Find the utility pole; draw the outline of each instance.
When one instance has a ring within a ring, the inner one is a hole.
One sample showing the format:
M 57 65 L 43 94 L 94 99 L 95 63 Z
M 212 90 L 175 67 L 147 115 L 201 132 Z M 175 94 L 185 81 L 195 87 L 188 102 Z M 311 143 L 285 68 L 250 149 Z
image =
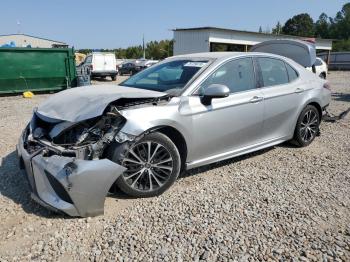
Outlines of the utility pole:
M 143 35 L 143 59 L 145 59 L 145 46 L 144 37 L 144 33 Z
M 17 33 L 18 31 L 18 34 L 21 34 L 21 24 L 19 20 L 17 20 L 17 25 L 18 29 Z

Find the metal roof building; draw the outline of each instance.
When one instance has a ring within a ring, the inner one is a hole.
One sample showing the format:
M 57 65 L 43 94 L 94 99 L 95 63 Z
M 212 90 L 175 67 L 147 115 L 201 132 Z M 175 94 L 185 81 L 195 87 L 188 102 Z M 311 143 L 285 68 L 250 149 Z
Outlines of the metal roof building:
M 287 35 L 278 35 L 263 33 L 244 31 L 213 27 L 198 27 L 196 28 L 184 28 L 174 29 L 174 55 L 176 55 L 202 52 L 221 51 L 248 51 L 250 47 L 263 41 L 279 39 L 307 39 L 304 37 L 299 37 Z M 325 39 L 315 38 L 316 50 L 329 51 L 332 49 L 332 39 Z
M 29 46 L 33 48 L 38 48 L 36 47 L 42 48 L 63 47 L 68 47 L 68 44 L 64 43 L 65 42 L 56 41 L 44 38 L 23 34 L 11 34 L 7 35 L 0 35 L 0 46 L 6 45 L 10 45 L 12 41 L 16 47 L 27 47 Z

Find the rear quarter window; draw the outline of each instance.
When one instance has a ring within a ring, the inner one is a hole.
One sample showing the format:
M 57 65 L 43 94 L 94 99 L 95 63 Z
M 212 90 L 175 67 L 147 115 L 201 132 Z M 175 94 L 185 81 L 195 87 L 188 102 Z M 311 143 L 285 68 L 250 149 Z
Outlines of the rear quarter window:
M 290 65 L 286 63 L 286 66 L 289 79 L 289 82 L 291 82 L 297 79 L 298 78 L 298 74 L 295 69 L 290 66 Z

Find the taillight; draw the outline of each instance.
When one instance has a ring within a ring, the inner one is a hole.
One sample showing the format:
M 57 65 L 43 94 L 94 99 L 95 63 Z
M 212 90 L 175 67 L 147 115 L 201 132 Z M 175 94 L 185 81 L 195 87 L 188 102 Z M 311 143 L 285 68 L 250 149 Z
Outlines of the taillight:
M 323 87 L 331 91 L 331 87 L 329 83 L 330 82 L 325 82 L 327 83 L 324 83 Z

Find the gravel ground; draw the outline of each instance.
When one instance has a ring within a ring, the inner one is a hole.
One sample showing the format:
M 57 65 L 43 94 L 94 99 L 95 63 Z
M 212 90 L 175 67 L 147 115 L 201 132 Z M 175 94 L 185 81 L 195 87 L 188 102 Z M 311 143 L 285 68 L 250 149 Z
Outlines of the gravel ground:
M 27 183 L 18 167 L 15 151 L 15 145 L 22 129 L 31 116 L 32 108 L 50 95 L 37 95 L 32 100 L 19 97 L 1 97 L 0 128 L 0 154 L 1 158 L 0 179 L 0 261 L 23 261 L 27 260 L 50 261 L 104 261 L 200 261 L 259 260 L 350 261 L 350 115 L 338 123 L 322 123 L 320 136 L 307 148 L 294 148 L 288 145 L 282 145 L 237 158 L 187 172 L 173 187 L 161 196 L 147 199 L 129 199 L 122 195 L 106 197 L 105 215 L 93 218 L 73 219 L 47 211 L 30 200 Z M 350 107 L 350 72 L 333 72 L 328 76 L 334 92 L 330 112 L 338 113 Z

